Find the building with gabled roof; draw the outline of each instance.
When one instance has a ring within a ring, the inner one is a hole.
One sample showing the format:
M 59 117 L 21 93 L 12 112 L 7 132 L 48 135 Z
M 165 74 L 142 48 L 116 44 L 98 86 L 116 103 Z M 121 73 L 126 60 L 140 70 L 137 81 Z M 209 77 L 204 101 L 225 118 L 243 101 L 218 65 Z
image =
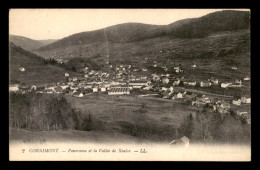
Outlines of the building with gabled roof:
M 185 148 L 189 147 L 189 138 L 188 138 L 185 136 L 184 136 L 180 138 L 172 141 L 171 140 L 170 145 L 175 145 L 184 146 Z
M 19 90 L 19 84 L 11 84 L 13 85 L 9 85 L 9 91 L 11 91 L 15 92 Z

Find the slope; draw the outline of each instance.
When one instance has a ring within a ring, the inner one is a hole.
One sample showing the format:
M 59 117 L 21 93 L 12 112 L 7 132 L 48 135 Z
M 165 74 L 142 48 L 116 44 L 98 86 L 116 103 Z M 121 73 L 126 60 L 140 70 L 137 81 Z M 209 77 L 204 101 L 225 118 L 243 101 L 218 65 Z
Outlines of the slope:
M 39 48 L 43 46 L 47 45 L 56 41 L 58 41 L 53 39 L 43 40 L 35 40 L 21 36 L 14 35 L 10 35 L 9 37 L 9 41 L 13 43 L 17 46 L 19 46 L 28 51 L 31 51 Z
M 38 49 L 40 51 L 52 50 L 53 49 L 72 46 L 77 45 L 81 45 L 106 42 L 116 43 L 133 42 L 149 39 L 156 37 L 166 36 L 170 37 L 189 38 L 199 38 L 208 36 L 209 34 L 221 31 L 229 31 L 236 30 L 245 29 L 249 28 L 250 24 L 250 13 L 246 11 L 222 11 L 218 12 L 212 13 L 199 18 L 195 18 L 180 20 L 168 25 L 161 25 L 163 26 L 137 23 L 128 23 L 111 26 L 103 29 L 98 30 L 79 33 L 64 38 L 60 40 Z
M 12 83 L 21 83 L 27 85 L 39 85 L 41 84 L 55 82 L 64 80 L 64 73 L 68 71 L 63 68 L 53 65 L 45 64 L 44 59 L 23 49 L 22 48 L 17 46 L 12 43 L 10 43 L 9 48 L 9 82 Z M 23 72 L 19 71 L 20 66 L 21 67 L 25 67 L 25 71 Z M 77 73 L 69 72 L 69 73 L 73 75 L 77 75 Z

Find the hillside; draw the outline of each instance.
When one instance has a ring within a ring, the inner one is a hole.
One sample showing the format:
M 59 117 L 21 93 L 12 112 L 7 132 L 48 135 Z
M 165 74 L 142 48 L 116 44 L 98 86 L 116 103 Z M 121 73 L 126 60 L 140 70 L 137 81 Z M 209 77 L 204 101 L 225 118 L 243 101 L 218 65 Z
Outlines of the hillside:
M 36 85 L 46 83 L 56 82 L 60 80 L 64 80 L 64 73 L 68 71 L 63 68 L 57 66 L 46 64 L 42 58 L 17 46 L 12 43 L 10 43 L 9 48 L 9 77 L 10 83 L 22 83 L 26 85 Z M 25 70 L 24 72 L 19 72 L 19 68 L 24 66 Z M 70 72 L 68 72 L 72 74 L 78 74 L 76 73 Z
M 53 43 L 57 41 L 56 39 L 49 39 L 45 40 L 36 40 L 42 44 L 42 46 L 45 46 L 49 44 Z
M 43 46 L 47 45 L 56 41 L 57 40 L 52 39 L 46 40 L 35 40 L 21 36 L 11 35 L 9 37 L 9 41 L 13 43 L 17 46 L 19 46 L 28 51 L 31 51 L 39 48 Z
M 196 19 L 194 19 L 188 23 L 185 23 L 170 33 L 171 34 L 178 37 L 186 37 L 190 38 L 205 37 L 212 33 L 218 32 L 221 31 L 231 31 L 243 29 L 248 29 L 250 26 L 250 13 L 246 11 L 222 11 L 218 12 L 212 13 Z
M 159 28 L 160 28 L 160 26 L 152 25 L 137 23 L 128 23 L 124 24 L 121 24 L 94 31 L 91 31 L 74 34 L 70 36 L 64 38 L 58 41 L 43 47 L 42 47 L 37 50 L 41 51 L 71 46 L 74 45 L 89 44 L 101 42 L 125 42 L 134 41 L 138 40 L 139 37 L 144 37 L 149 35 L 155 30 Z
M 67 47 L 75 45 L 91 44 L 96 43 L 109 42 L 113 43 L 134 42 L 152 38 L 164 36 L 184 38 L 192 38 L 205 37 L 212 33 L 223 31 L 227 31 L 245 29 L 249 28 L 250 24 L 249 12 L 237 11 L 222 11 L 218 12 L 212 13 L 199 18 L 194 18 L 177 21 L 171 24 L 162 26 L 145 24 L 135 23 L 129 23 L 121 24 L 94 31 L 91 31 L 74 34 L 68 37 L 66 37 L 58 41 L 45 46 L 38 49 L 40 51 L 50 50 L 58 48 Z
M 138 141 L 138 139 L 129 135 L 128 135 L 117 133 L 111 132 L 113 133 L 94 131 L 86 131 L 70 130 L 50 131 L 48 133 L 44 132 L 36 132 L 22 129 L 18 130 L 16 129 L 10 128 L 10 136 L 11 140 L 10 141 L 11 143 L 15 142 L 19 142 L 24 143 L 24 141 L 28 141 L 32 138 L 34 143 L 38 143 L 41 140 L 45 139 L 46 142 L 76 142 L 93 142 L 97 143 L 105 141 L 108 143 L 119 142 L 127 142 L 129 143 L 130 141 L 134 143 Z

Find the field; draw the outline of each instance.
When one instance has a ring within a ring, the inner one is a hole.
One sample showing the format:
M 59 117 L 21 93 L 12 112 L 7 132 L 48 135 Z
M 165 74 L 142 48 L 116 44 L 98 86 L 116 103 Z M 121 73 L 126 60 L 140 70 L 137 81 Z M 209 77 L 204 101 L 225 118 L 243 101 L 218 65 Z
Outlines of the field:
M 57 142 L 93 142 L 97 143 L 98 142 L 102 142 L 106 141 L 108 143 L 116 142 L 120 141 L 125 142 L 137 142 L 137 138 L 127 135 L 117 133 L 113 133 L 96 131 L 83 131 L 71 130 L 49 131 L 47 132 L 43 131 L 39 132 L 35 131 L 30 131 L 22 129 L 17 130 L 19 129 L 10 128 L 9 130 L 10 140 L 11 138 L 10 143 L 35 143 L 48 142 L 46 143 L 52 142 L 56 143 Z
M 130 135 L 138 137 L 141 140 L 148 140 L 155 141 L 168 142 L 175 138 L 176 130 L 184 120 L 184 117 L 190 114 L 194 114 L 198 108 L 191 107 L 179 101 L 167 100 L 158 98 L 148 97 L 138 98 L 140 97 L 124 96 L 109 96 L 105 94 L 92 94 L 82 98 L 78 98 L 67 96 L 67 100 L 75 107 L 81 111 L 81 113 L 87 116 L 90 114 L 96 119 L 102 122 L 103 126 L 97 129 L 101 131 L 106 131 Z

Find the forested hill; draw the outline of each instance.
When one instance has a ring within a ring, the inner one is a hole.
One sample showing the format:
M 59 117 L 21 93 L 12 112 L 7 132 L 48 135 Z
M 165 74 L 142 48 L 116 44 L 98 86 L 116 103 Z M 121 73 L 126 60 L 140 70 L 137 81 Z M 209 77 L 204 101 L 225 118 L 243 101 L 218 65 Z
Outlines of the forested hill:
M 57 48 L 65 47 L 74 45 L 89 44 L 100 42 L 125 42 L 134 41 L 138 39 L 139 37 L 143 37 L 148 35 L 161 27 L 162 26 L 144 24 L 138 23 L 124 23 L 126 24 L 121 24 L 109 27 L 102 29 L 74 34 L 70 36 L 64 38 L 58 41 L 43 47 L 39 48 L 40 52 L 42 50 L 49 50 Z
M 171 32 L 171 34 L 177 36 L 177 37 L 200 38 L 208 36 L 209 34 L 221 31 L 230 31 L 244 29 L 248 29 L 250 26 L 250 13 L 246 11 L 219 11 L 221 12 L 217 12 L 209 14 L 197 19 L 190 20 L 190 22 L 184 24 L 179 27 Z
M 247 11 L 235 11 L 229 10 L 227 11 L 222 11 L 209 14 L 199 18 L 195 18 L 180 20 L 168 25 L 161 25 L 163 26 L 145 24 L 137 23 L 128 23 L 112 26 L 102 29 L 98 30 L 79 33 L 66 37 L 60 40 L 38 49 L 40 51 L 48 50 L 76 45 L 89 44 L 100 42 L 112 42 L 117 43 L 128 42 L 132 42 L 163 36 L 170 36 L 182 38 L 200 38 L 208 36 L 209 34 L 221 31 L 231 31 L 236 30 L 245 29 L 249 28 L 250 24 L 250 13 Z

